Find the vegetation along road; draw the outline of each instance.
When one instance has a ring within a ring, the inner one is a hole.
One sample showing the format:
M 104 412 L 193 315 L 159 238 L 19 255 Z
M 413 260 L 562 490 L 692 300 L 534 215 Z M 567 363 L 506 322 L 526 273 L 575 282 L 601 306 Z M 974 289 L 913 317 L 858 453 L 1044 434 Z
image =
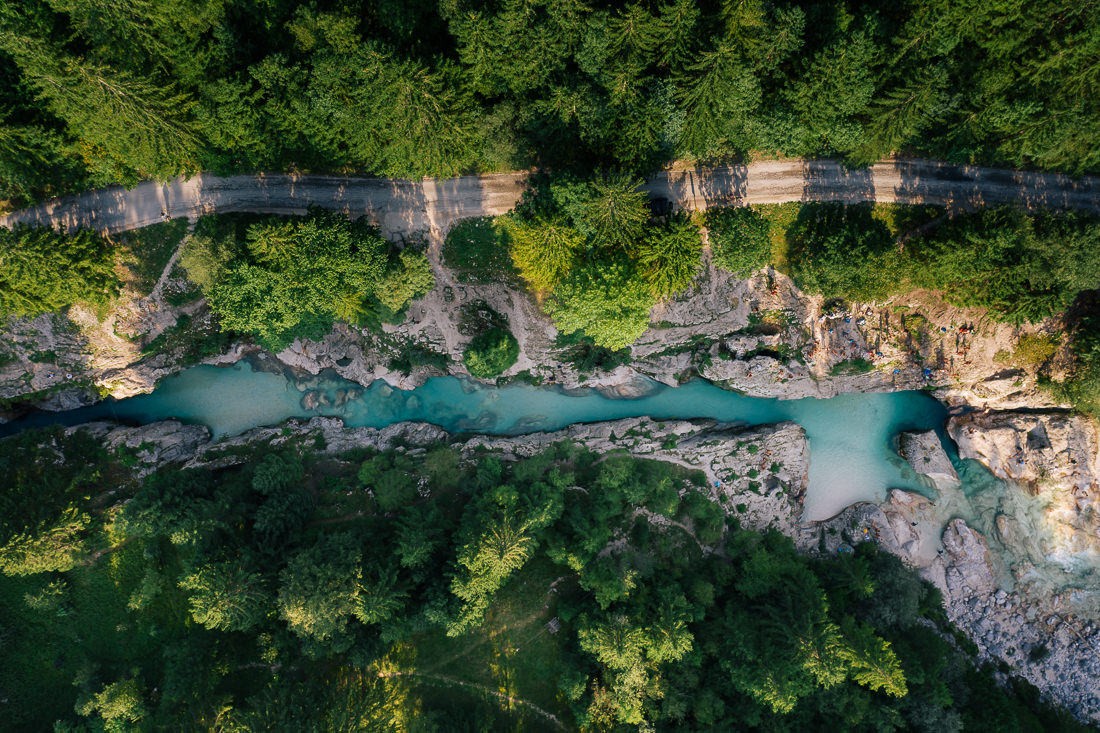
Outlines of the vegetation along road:
M 137 229 L 173 216 L 193 218 L 206 213 L 248 212 L 295 213 L 312 205 L 375 217 L 386 234 L 442 227 L 460 218 L 504 214 L 517 203 L 525 187 L 526 172 L 520 172 L 440 179 L 407 180 L 308 175 L 243 175 L 227 177 L 204 175 L 165 182 L 143 182 L 132 189 L 108 188 L 48 202 L 1 217 L 0 224 L 46 224 L 67 229 L 86 228 L 109 232 Z M 810 201 L 929 203 L 962 210 L 985 204 L 1015 203 L 1031 208 L 1072 209 L 1100 213 L 1100 181 L 1095 177 L 1071 178 L 1061 174 L 1024 172 L 913 160 L 882 162 L 866 168 L 847 168 L 837 161 L 796 159 L 704 168 L 676 165 L 650 178 L 645 187 L 654 199 L 664 198 L 684 209 L 703 209 L 713 205 L 756 204 Z

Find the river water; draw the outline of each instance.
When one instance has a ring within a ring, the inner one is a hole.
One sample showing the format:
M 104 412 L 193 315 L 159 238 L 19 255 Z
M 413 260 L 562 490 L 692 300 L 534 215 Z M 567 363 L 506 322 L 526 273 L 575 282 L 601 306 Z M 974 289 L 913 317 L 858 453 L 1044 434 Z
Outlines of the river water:
M 782 400 L 746 397 L 698 380 L 674 388 L 653 382 L 641 397 L 613 398 L 592 389 L 566 391 L 555 387 L 520 385 L 493 387 L 452 377 L 434 378 L 412 391 L 397 390 L 378 380 L 369 389 L 330 374 L 302 380 L 281 369 L 265 369 L 245 360 L 229 367 L 198 366 L 163 380 L 153 393 L 122 400 L 107 400 L 93 406 L 60 413 L 36 412 L 0 427 L 0 438 L 31 427 L 55 424 L 70 425 L 105 419 L 133 425 L 171 419 L 207 425 L 216 439 L 236 435 L 255 427 L 275 425 L 293 417 L 336 416 L 352 427 L 382 427 L 404 421 L 427 421 L 450 431 L 508 435 L 560 429 L 572 424 L 645 416 L 660 420 L 706 418 L 751 426 L 793 421 L 805 428 L 810 448 L 809 482 L 804 501 L 804 521 L 824 520 L 859 501 L 882 501 L 891 487 L 916 491 L 937 502 L 928 552 L 936 552 L 940 528 L 953 517 L 961 517 L 985 535 L 1000 562 L 1002 587 L 1013 587 L 1013 566 L 1027 568 L 1027 583 L 1049 592 L 1078 588 L 1077 605 L 1095 612 L 1100 608 L 1100 556 L 1094 548 L 1071 547 L 1059 537 L 1062 530 L 1047 512 L 1049 500 L 994 478 L 979 462 L 960 459 L 943 429 L 947 413 L 939 402 L 922 392 L 854 393 L 827 399 Z M 935 430 L 963 480 L 960 488 L 941 491 L 911 468 L 894 450 L 895 435 L 906 430 Z M 996 520 L 1005 513 L 1025 528 L 1027 541 L 1006 546 L 997 538 Z
M 856 501 L 883 499 L 888 488 L 903 488 L 928 493 L 930 487 L 892 450 L 893 437 L 902 430 L 941 430 L 947 413 L 938 401 L 920 392 L 854 393 L 827 399 L 780 400 L 746 397 L 698 380 L 673 388 L 654 382 L 643 396 L 627 399 L 609 397 L 590 389 L 567 391 L 558 388 L 523 385 L 492 387 L 452 377 L 434 378 L 413 391 L 395 390 L 379 380 L 368 389 L 330 374 L 301 382 L 280 371 L 257 370 L 246 360 L 229 367 L 198 366 L 163 380 L 153 393 L 61 413 L 38 413 L 0 427 L 0 436 L 37 425 L 60 424 L 74 425 L 104 418 L 137 425 L 172 418 L 208 426 L 216 438 L 235 435 L 255 427 L 278 424 L 290 418 L 337 416 L 353 427 L 382 427 L 402 421 L 427 421 L 449 430 L 508 435 L 559 429 L 574 424 L 641 416 L 663 419 L 707 418 L 751 426 L 791 420 L 800 424 L 808 435 L 811 453 L 810 480 L 806 498 L 805 519 L 826 519 Z

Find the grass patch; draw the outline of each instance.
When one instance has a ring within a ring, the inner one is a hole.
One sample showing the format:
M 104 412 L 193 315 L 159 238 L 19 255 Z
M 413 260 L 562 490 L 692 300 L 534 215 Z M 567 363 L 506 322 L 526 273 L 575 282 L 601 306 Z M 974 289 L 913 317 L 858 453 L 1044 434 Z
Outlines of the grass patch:
M 508 251 L 507 235 L 491 216 L 461 220 L 448 233 L 442 251 L 444 263 L 458 275 L 460 280 L 468 282 L 483 282 L 516 281 L 517 275 Z
M 184 268 L 177 262 L 170 275 L 169 283 L 163 291 L 164 300 L 173 307 L 179 307 L 193 302 L 203 297 L 201 289 L 198 285 L 190 281 Z
M 124 248 L 123 264 L 129 274 L 127 278 L 129 285 L 142 294 L 150 293 L 164 270 L 173 253 L 182 241 L 187 232 L 188 222 L 186 218 L 180 218 L 116 235 L 119 242 Z
M 796 323 L 797 319 L 788 311 L 775 309 L 749 313 L 747 327 L 738 332 L 750 335 L 766 336 L 779 335 Z
M 1041 334 L 1026 334 L 1020 337 L 1011 358 L 1012 362 L 1020 367 L 1034 372 L 1042 368 L 1056 353 L 1061 343 L 1061 335 Z
M 874 370 L 874 364 L 866 359 L 862 358 L 855 358 L 842 361 L 832 366 L 829 371 L 829 376 L 847 376 L 864 374 Z
M 548 722 L 523 703 L 528 703 L 557 716 L 568 719 L 558 699 L 558 680 L 569 668 L 563 661 L 560 640 L 571 637 L 564 625 L 554 634 L 547 625 L 556 617 L 556 595 L 548 592 L 559 571 L 544 557 L 530 562 L 509 581 L 497 595 L 482 625 L 461 637 L 449 638 L 442 630 L 415 638 L 416 659 L 414 679 L 419 687 L 425 688 L 424 703 L 431 707 L 468 709 L 470 699 L 483 699 L 500 722 L 525 723 L 521 729 L 549 729 Z M 492 693 L 499 693 L 519 701 L 510 705 Z
M 789 246 L 787 238 L 787 232 L 796 220 L 801 209 L 802 205 L 796 202 L 791 203 L 756 205 L 750 207 L 768 221 L 769 227 L 769 237 L 771 244 L 771 264 L 778 270 L 786 274 L 789 269 Z
M 181 363 L 186 364 L 196 363 L 206 358 L 223 353 L 227 348 L 231 339 L 229 335 L 221 331 L 210 320 L 204 324 L 196 323 L 191 316 L 184 314 L 179 317 L 176 324 L 166 329 L 143 348 L 141 357 L 148 358 L 158 354 L 181 352 Z

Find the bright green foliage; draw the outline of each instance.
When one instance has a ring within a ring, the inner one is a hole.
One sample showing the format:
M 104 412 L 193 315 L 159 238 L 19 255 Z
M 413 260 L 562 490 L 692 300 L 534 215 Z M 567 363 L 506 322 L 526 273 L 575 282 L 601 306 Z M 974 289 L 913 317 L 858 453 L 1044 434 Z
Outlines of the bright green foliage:
M 254 334 L 265 345 L 275 350 L 285 348 L 296 336 L 319 337 L 327 331 L 333 319 L 346 313 L 345 300 L 348 296 L 361 302 L 379 292 L 386 266 L 385 243 L 375 232 L 338 214 L 315 212 L 305 218 L 261 221 L 248 227 L 245 251 L 235 256 L 225 267 L 225 272 L 208 293 L 212 308 L 219 316 L 224 329 Z M 215 259 L 207 257 L 208 271 L 216 272 Z M 395 302 L 408 293 L 398 293 Z
M 645 225 L 650 217 L 647 196 L 639 187 L 638 181 L 626 175 L 601 175 L 589 182 L 586 190 L 579 199 L 566 203 L 566 211 L 577 229 L 593 247 L 629 251 L 639 246 L 642 239 Z
M 338 649 L 348 647 L 347 626 L 361 607 L 359 599 L 361 572 L 360 566 L 361 556 L 354 539 L 350 534 L 329 535 L 313 546 L 300 551 L 291 557 L 280 576 L 277 604 L 279 616 L 286 621 L 293 632 L 306 639 L 329 644 Z
M 109 242 L 90 230 L 80 230 L 69 236 L 48 228 L 29 228 L 20 226 L 12 230 L 0 228 L 0 314 L 30 316 L 61 310 L 77 302 L 86 302 L 95 305 L 104 304 L 117 294 L 120 285 L 115 270 L 115 257 Z
M 10 538 L 0 549 L 0 571 L 12 575 L 27 575 L 46 572 L 64 572 L 75 566 L 85 553 L 84 535 L 91 522 L 91 517 L 69 506 L 55 522 L 37 526 L 32 533 L 20 533 Z
M 398 313 L 406 307 L 410 301 L 427 293 L 435 286 L 435 279 L 428 260 L 424 254 L 409 249 L 401 250 L 396 263 L 391 263 L 377 289 L 377 297 L 380 303 L 394 313 Z
M 519 352 L 518 342 L 509 330 L 502 328 L 492 328 L 477 335 L 469 344 L 463 354 L 465 364 L 471 375 L 485 379 L 496 377 L 508 369 L 516 362 Z
M 855 682 L 874 691 L 881 691 L 895 698 L 904 698 L 908 691 L 903 670 L 899 660 L 892 650 L 889 642 L 878 637 L 871 626 L 849 622 L 844 629 L 845 648 L 843 654 L 849 666 L 849 673 Z
M 188 599 L 191 615 L 195 622 L 211 630 L 230 631 L 247 631 L 262 621 L 270 609 L 270 598 L 265 588 L 262 576 L 238 561 L 203 564 L 179 581 L 179 586 L 190 594 Z
M 428 292 L 436 283 L 426 256 L 410 248 L 391 254 L 389 244 L 363 221 L 350 222 L 340 214 L 315 210 L 304 217 L 259 217 L 250 214 L 201 218 L 180 257 L 189 276 L 202 288 L 219 318 L 222 330 L 253 334 L 265 347 L 279 351 L 297 338 L 321 338 L 330 330 L 334 320 L 378 326 L 379 320 L 400 320 L 400 314 L 410 301 Z
M 613 350 L 624 348 L 633 343 L 648 327 L 649 313 L 654 301 L 647 284 L 637 276 L 629 265 L 615 263 L 580 269 L 555 289 L 553 298 L 548 304 L 548 309 L 559 331 L 568 334 L 580 331 L 591 337 L 597 345 Z
M 122 731 L 131 729 L 130 724 L 139 723 L 147 714 L 140 685 L 136 679 L 131 678 L 111 683 L 105 686 L 86 701 L 77 706 L 77 712 L 86 717 L 97 716 L 103 719 L 107 731 Z
M 451 585 L 452 594 L 463 603 L 458 615 L 448 629 L 448 635 L 459 635 L 481 620 L 493 596 L 505 581 L 529 560 L 537 546 L 535 533 L 555 518 L 554 514 L 560 511 L 560 497 L 546 496 L 542 505 L 536 496 L 524 497 L 528 502 L 535 500 L 534 506 L 524 505 L 514 488 L 506 485 L 495 489 L 468 513 L 468 534 L 465 543 L 459 547 L 456 559 L 459 569 Z
M 224 239 L 203 234 L 195 234 L 188 239 L 181 253 L 180 263 L 186 271 L 188 278 L 206 292 L 212 291 L 215 285 L 222 279 L 229 264 L 233 260 L 234 254 L 231 244 Z
M 701 268 L 701 257 L 702 243 L 698 229 L 687 217 L 682 215 L 671 217 L 666 224 L 649 228 L 643 241 L 638 250 L 637 259 L 643 278 L 656 298 L 664 298 L 674 295 L 690 286 Z
M 1020 337 L 1011 356 L 1012 363 L 1033 372 L 1040 370 L 1056 353 L 1061 342 L 1061 336 L 1043 333 L 1025 334 Z
M 676 215 L 653 221 L 645 193 L 637 180 L 624 175 L 601 174 L 588 181 L 566 175 L 552 180 L 537 180 L 529 198 L 502 223 L 509 237 L 512 259 L 522 278 L 538 296 L 561 333 L 591 340 L 597 348 L 614 351 L 630 346 L 647 327 L 649 310 L 659 299 L 669 297 L 689 287 L 701 267 L 701 238 L 697 227 L 686 216 Z
M 539 294 L 549 293 L 573 269 L 584 246 L 584 238 L 578 231 L 563 223 L 537 219 L 529 222 L 515 217 L 507 217 L 504 224 L 510 240 L 510 250 L 512 261 L 529 288 Z
M 769 264 L 771 255 L 770 230 L 768 221 L 756 211 L 748 207 L 710 209 L 705 216 L 715 264 L 740 277 L 747 277 Z

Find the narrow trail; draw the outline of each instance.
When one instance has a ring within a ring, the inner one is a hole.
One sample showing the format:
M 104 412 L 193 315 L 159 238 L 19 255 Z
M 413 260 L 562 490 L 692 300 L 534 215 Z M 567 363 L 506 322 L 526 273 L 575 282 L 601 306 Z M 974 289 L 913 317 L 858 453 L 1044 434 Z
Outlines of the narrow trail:
M 402 180 L 316 175 L 245 175 L 222 177 L 207 174 L 165 182 L 144 182 L 130 190 L 114 187 L 47 202 L 0 217 L 0 225 L 9 227 L 21 223 L 70 229 L 81 227 L 107 232 L 131 230 L 176 217 L 194 218 L 216 212 L 298 213 L 315 206 L 371 217 L 389 237 L 427 230 L 444 233 L 456 219 L 505 213 L 517 204 L 526 184 L 526 171 L 444 179 Z M 992 204 L 1014 204 L 1029 208 L 1073 209 L 1100 214 L 1100 177 L 1071 178 L 1062 174 L 1015 171 L 917 160 L 884 161 L 865 168 L 849 169 L 837 161 L 794 159 L 707 168 L 676 164 L 650 178 L 643 187 L 653 199 L 665 199 L 682 209 L 699 210 L 714 206 L 817 201 L 937 204 L 956 211 Z
M 151 300 L 159 301 L 162 296 L 163 290 L 170 277 L 173 270 L 181 255 L 183 249 L 190 239 L 194 231 L 195 225 L 195 221 L 191 220 L 189 224 L 185 235 L 175 249 L 161 273 L 148 298 Z
M 559 730 L 566 730 L 565 726 L 559 718 L 543 708 L 528 700 L 512 696 L 491 688 L 485 685 L 469 682 L 445 675 L 408 671 L 388 673 L 382 677 L 413 677 L 468 689 L 496 698 L 511 705 L 517 705 L 525 707 L 551 723 Z

